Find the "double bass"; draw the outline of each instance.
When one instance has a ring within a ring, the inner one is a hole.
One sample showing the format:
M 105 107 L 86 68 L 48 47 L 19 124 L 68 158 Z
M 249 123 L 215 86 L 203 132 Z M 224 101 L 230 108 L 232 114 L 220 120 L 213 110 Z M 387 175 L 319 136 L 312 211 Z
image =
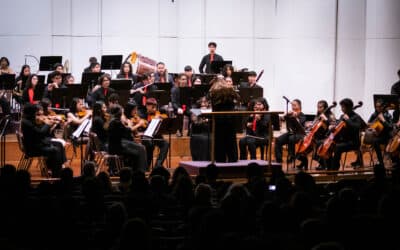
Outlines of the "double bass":
M 333 150 L 336 143 L 337 138 L 346 127 L 346 124 L 344 120 L 341 120 L 336 126 L 330 133 L 328 137 L 324 140 L 323 144 L 319 147 L 317 151 L 317 155 L 323 159 L 329 159 L 331 155 Z M 357 105 L 353 107 L 353 111 L 363 105 L 363 104 L 362 100 Z
M 310 130 L 303 139 L 296 143 L 295 150 L 296 154 L 306 154 L 310 152 L 311 146 L 314 142 L 314 138 L 317 133 L 318 132 L 322 129 L 326 130 L 327 126 L 325 122 L 325 121 L 321 119 L 321 115 L 326 113 L 327 112 L 331 109 L 337 106 L 337 102 L 333 102 L 332 105 L 326 108 L 313 123 Z

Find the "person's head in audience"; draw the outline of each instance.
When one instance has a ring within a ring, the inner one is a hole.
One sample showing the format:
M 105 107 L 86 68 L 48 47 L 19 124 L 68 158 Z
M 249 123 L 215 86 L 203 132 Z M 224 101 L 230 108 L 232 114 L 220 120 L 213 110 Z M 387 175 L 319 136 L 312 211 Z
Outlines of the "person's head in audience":
M 195 205 L 200 206 L 211 206 L 211 196 L 212 190 L 210 185 L 202 183 L 200 183 L 195 189 L 194 195 L 195 199 Z
M 180 166 L 178 167 L 174 170 L 174 171 L 172 175 L 171 181 L 171 185 L 172 187 L 177 184 L 178 179 L 182 176 L 189 176 L 189 175 L 185 168 L 184 168 Z
M 102 192 L 105 194 L 111 194 L 113 190 L 112 185 L 112 183 L 109 174 L 107 172 L 101 171 L 96 177 L 98 180 L 102 189 Z
M 124 224 L 119 241 L 117 245 L 116 250 L 131 250 L 133 245 L 135 249 L 147 250 L 151 249 L 151 241 L 149 228 L 143 220 L 139 218 L 133 218 L 135 219 L 130 219 Z
M 18 195 L 27 195 L 28 193 L 31 189 L 31 174 L 26 170 L 18 170 L 16 173 L 15 178 L 15 182 L 16 190 Z
M 133 171 L 132 178 L 132 180 L 131 191 L 143 194 L 147 192 L 149 188 L 149 184 L 144 172 L 142 171 Z
M 311 193 L 316 191 L 316 184 L 314 178 L 308 173 L 301 171 L 295 175 L 294 183 L 297 190 L 306 192 Z
M 127 192 L 129 189 L 132 183 L 132 175 L 133 173 L 131 168 L 125 167 L 121 169 L 119 173 L 120 191 L 125 192 Z
M 98 73 L 101 72 L 101 68 L 100 63 L 96 62 L 92 63 L 90 65 L 90 72 L 94 73 Z
M 165 193 L 167 189 L 167 186 L 163 176 L 159 175 L 154 175 L 150 177 L 150 188 L 153 193 L 157 195 Z
M 150 174 L 150 176 L 157 175 L 162 176 L 164 179 L 167 186 L 171 177 L 171 176 L 170 172 L 164 167 L 162 166 L 158 166 L 154 167 Z
M 95 162 L 91 161 L 86 161 L 83 166 L 83 177 L 86 178 L 91 177 L 95 177 L 97 165 Z
M 259 164 L 255 162 L 250 162 L 252 163 L 249 163 L 246 170 L 247 174 L 248 181 L 249 181 L 255 178 L 263 178 L 264 176 L 264 174 L 263 167 L 259 165 Z
M 0 168 L 0 192 L 11 192 L 15 185 L 16 171 L 16 167 L 13 165 L 9 164 L 5 164 L 4 166 Z
M 106 211 L 105 216 L 105 220 L 106 226 L 108 229 L 107 231 L 113 235 L 108 235 L 112 237 L 113 237 L 114 241 L 120 235 L 122 228 L 128 217 L 128 214 L 125 206 L 124 203 L 120 202 L 114 202 L 110 205 L 109 205 Z
M 208 165 L 207 165 L 206 169 L 205 174 L 207 181 L 207 183 L 214 183 L 218 179 L 219 171 L 218 167 L 214 164 L 212 163 Z

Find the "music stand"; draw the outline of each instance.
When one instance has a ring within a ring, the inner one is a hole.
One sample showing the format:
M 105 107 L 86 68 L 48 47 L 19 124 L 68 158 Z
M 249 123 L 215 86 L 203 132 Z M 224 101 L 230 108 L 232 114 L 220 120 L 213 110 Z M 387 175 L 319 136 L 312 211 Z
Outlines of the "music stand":
M 247 105 L 251 100 L 256 98 L 263 97 L 263 88 L 240 88 L 239 91 L 240 98 L 243 105 L 244 103 L 247 107 Z
M 249 72 L 233 72 L 231 77 L 234 85 L 240 85 L 241 82 L 248 82 L 248 78 Z
M 168 152 L 168 167 L 171 168 L 171 134 L 176 132 L 179 128 L 179 118 L 178 120 L 175 116 L 174 118 L 168 118 L 162 119 L 162 121 L 157 133 L 159 135 L 168 134 L 169 151 Z
M 222 71 L 226 64 L 227 65 L 232 65 L 232 61 L 212 61 L 210 65 L 211 71 L 216 74 L 222 73 Z
M 123 56 L 121 55 L 103 55 L 101 58 L 101 69 L 104 70 L 111 70 L 111 78 L 112 76 L 112 70 L 119 70 L 121 67 Z
M 195 77 L 197 77 L 201 79 L 202 85 L 208 85 L 210 82 L 211 81 L 215 78 L 216 78 L 216 74 L 195 74 Z M 196 86 L 198 85 L 193 85 Z
M 90 90 L 97 84 L 98 80 L 104 73 L 104 72 L 86 72 L 82 73 L 82 81 L 81 79 L 82 84 L 86 84 L 88 85 Z
M 57 104 L 59 104 L 61 108 L 65 108 L 71 104 L 73 98 L 77 97 L 83 99 L 86 97 L 88 91 L 88 87 L 90 87 L 86 84 L 75 84 L 73 85 L 68 85 L 67 84 L 65 88 L 57 88 L 53 89 L 52 102 L 54 107 Z
M 288 131 L 294 134 L 305 135 L 305 130 L 304 128 L 295 117 L 291 116 L 286 116 L 285 118 L 286 122 L 286 126 Z
M 0 77 L 0 89 L 3 90 L 12 90 L 14 88 L 15 82 L 15 74 L 1 74 Z
M 129 99 L 131 86 L 132 86 L 132 80 L 130 79 L 113 79 L 110 84 L 110 88 L 114 89 L 117 94 L 118 94 L 119 98 L 119 104 L 123 106 L 125 106 Z
M 381 94 L 375 94 L 373 95 L 374 107 L 378 99 L 383 100 L 383 105 L 387 107 L 390 110 L 398 110 L 399 108 L 399 98 L 397 95 Z
M 147 93 L 147 98 L 154 98 L 157 100 L 159 107 L 163 106 L 164 105 L 168 105 L 171 99 L 170 92 L 168 92 L 164 90 L 153 90 Z
M 39 71 L 53 71 L 54 69 L 54 65 L 57 63 L 62 63 L 62 56 L 41 56 L 40 58 L 39 67 Z

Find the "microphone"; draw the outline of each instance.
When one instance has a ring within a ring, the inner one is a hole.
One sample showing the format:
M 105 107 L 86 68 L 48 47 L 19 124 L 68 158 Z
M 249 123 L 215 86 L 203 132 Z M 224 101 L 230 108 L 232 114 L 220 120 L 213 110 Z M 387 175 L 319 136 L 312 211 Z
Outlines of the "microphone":
M 285 96 L 281 97 L 284 99 L 288 102 L 290 102 L 290 100 Z

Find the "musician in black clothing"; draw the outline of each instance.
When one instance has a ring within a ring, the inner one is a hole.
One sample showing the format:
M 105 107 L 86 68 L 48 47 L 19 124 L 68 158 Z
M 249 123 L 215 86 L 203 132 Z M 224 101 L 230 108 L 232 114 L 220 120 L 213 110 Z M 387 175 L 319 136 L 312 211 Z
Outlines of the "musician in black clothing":
M 336 141 L 335 147 L 333 152 L 333 156 L 327 161 L 328 166 L 327 167 L 328 170 L 338 170 L 340 167 L 340 161 L 342 153 L 347 152 L 353 150 L 357 150 L 360 146 L 360 130 L 363 126 L 364 122 L 360 116 L 352 109 L 354 105 L 352 99 L 346 98 L 340 101 L 341 109 L 343 113 L 339 120 L 344 121 L 346 125 Z
M 393 95 L 397 95 L 399 98 L 400 100 L 400 81 L 399 79 L 397 82 L 392 85 L 391 90 L 391 94 Z M 398 123 L 400 114 L 400 111 L 398 110 L 399 106 L 395 107 L 397 108 L 393 113 L 393 121 L 394 123 Z M 400 80 L 400 78 L 400 68 L 397 73 L 397 74 Z M 399 123 L 398 125 L 400 125 Z
M 142 77 L 142 81 L 139 82 L 133 85 L 133 87 L 130 91 L 130 95 L 131 95 L 138 106 L 138 110 L 139 116 L 143 117 L 141 118 L 146 118 L 146 104 L 147 96 L 149 92 L 157 90 L 157 86 L 153 84 L 150 83 L 150 75 L 145 73 Z
M 215 73 L 213 74 L 220 73 L 221 72 L 213 72 L 211 68 L 211 63 L 214 61 L 223 61 L 223 57 L 215 53 L 215 52 L 217 45 L 215 42 L 209 42 L 208 46 L 209 52 L 209 54 L 208 54 L 203 57 L 199 66 L 199 72 L 201 73 L 205 73 L 203 72 L 210 74 Z M 204 67 L 205 65 L 205 69 L 204 71 Z
M 261 86 L 257 84 L 257 73 L 254 71 L 250 71 L 248 74 L 248 80 L 249 81 L 240 83 L 240 88 L 262 88 Z
M 47 98 L 53 101 L 53 89 L 58 88 L 66 88 L 66 87 L 62 82 L 62 75 L 59 71 L 55 71 L 51 74 L 51 78 L 50 83 L 48 83 L 43 95 L 43 98 Z
M 23 91 L 26 85 L 26 83 L 31 73 L 30 66 L 25 64 L 25 65 L 22 66 L 19 76 L 15 79 L 15 83 L 13 91 L 13 97 L 19 104 L 23 104 L 23 99 L 22 97 Z
M 39 85 L 39 79 L 37 74 L 31 74 L 28 78 L 26 85 L 22 93 L 22 100 L 23 104 L 28 103 L 34 104 L 39 102 L 42 97 L 41 96 Z
M 93 114 L 91 130 L 94 134 L 95 132 L 100 143 L 100 149 L 97 150 L 107 151 L 108 145 L 108 128 L 110 117 L 110 116 L 107 112 L 107 107 L 104 102 L 100 101 L 97 101 L 93 106 Z
M 268 146 L 267 140 L 268 132 L 268 124 L 270 120 L 270 115 L 256 114 L 251 114 L 248 118 L 246 124 L 246 136 L 240 139 L 239 143 L 240 155 L 241 160 L 247 160 L 247 147 L 249 151 L 251 159 L 256 159 L 256 151 L 257 147 L 261 147 L 261 159 L 264 159 L 264 148 Z M 260 97 L 255 100 L 253 110 L 256 111 L 269 111 L 269 106 L 265 98 Z
M 209 142 L 210 141 L 209 118 L 200 116 L 199 114 L 191 113 L 190 144 L 190 149 L 193 162 L 194 161 L 210 161 L 210 157 Z M 204 96 L 199 99 L 198 104 L 200 110 L 212 109 L 209 100 Z
M 165 63 L 161 62 L 158 62 L 156 66 L 157 68 L 155 73 L 154 74 L 154 82 L 161 83 L 168 83 L 172 84 L 173 82 L 173 77 L 170 75 L 169 75 L 165 66 Z
M 117 74 L 117 78 L 120 79 L 131 79 L 135 84 L 137 81 L 137 76 L 138 75 L 134 74 L 133 75 L 132 66 L 129 62 L 124 62 L 121 66 L 120 72 Z
M 296 131 L 296 127 L 292 127 L 290 126 L 292 122 L 297 122 L 300 126 L 304 127 L 306 119 L 305 114 L 301 110 L 301 101 L 298 99 L 294 99 L 291 103 L 292 110 L 283 116 L 286 120 L 286 123 L 288 132 L 284 133 L 275 140 L 275 156 L 278 163 L 282 163 L 282 151 L 283 145 L 287 144 L 288 146 L 289 161 L 293 161 L 295 154 L 295 144 L 303 138 L 304 134 L 300 133 Z
M 109 98 L 111 94 L 115 93 L 115 90 L 109 87 L 111 82 L 111 76 L 108 74 L 104 74 L 99 78 L 98 82 L 98 86 L 99 84 L 101 87 L 94 91 L 91 96 L 92 104 L 96 102 L 97 101 L 102 101 L 108 104 L 108 98 Z
M 52 170 L 52 177 L 58 177 L 63 164 L 67 161 L 64 148 L 61 142 L 57 141 L 52 141 L 50 135 L 52 130 L 58 125 L 54 120 L 47 119 L 42 115 L 37 117 L 38 107 L 36 104 L 25 103 L 23 113 L 21 124 L 21 131 L 23 135 L 23 145 L 28 156 L 45 156 L 46 158 L 47 167 Z
M 128 166 L 136 170 L 145 172 L 147 168 L 146 150 L 144 146 L 133 141 L 132 133 L 131 129 L 123 125 L 121 119 L 123 111 L 120 105 L 115 105 L 111 107 L 111 118 L 108 129 L 109 136 L 108 137 L 108 149 L 110 154 L 122 155 L 124 159 Z

